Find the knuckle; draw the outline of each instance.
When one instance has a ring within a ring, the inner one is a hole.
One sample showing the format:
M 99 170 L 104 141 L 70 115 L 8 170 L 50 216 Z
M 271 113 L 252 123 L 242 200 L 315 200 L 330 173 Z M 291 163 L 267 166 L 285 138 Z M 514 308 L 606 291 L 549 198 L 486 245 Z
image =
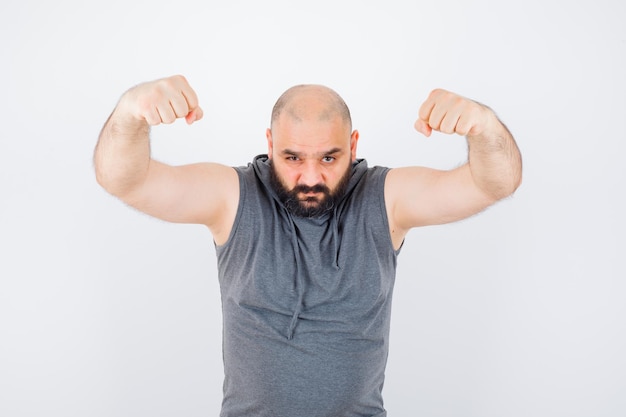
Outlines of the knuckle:
M 183 75 L 177 74 L 164 79 L 166 88 L 170 91 L 178 91 L 184 88 L 185 85 L 187 85 L 187 81 L 185 77 Z
M 429 100 L 436 101 L 441 98 L 441 97 L 445 92 L 445 90 L 439 88 L 435 88 L 437 89 L 432 90 L 428 97 Z
M 173 90 L 174 90 L 179 82 L 177 75 L 155 80 L 153 88 L 153 93 L 159 95 L 160 97 L 167 96 Z
M 462 97 L 457 95 L 453 95 L 451 98 L 453 105 L 458 106 L 460 107 L 465 105 L 466 104 L 466 100 Z
M 172 77 L 162 79 L 157 82 L 155 90 L 162 94 L 171 89 L 174 87 L 175 83 Z
M 441 88 L 437 88 L 433 90 L 432 89 L 431 95 L 434 96 L 439 96 L 444 94 L 448 92 L 447 91 Z

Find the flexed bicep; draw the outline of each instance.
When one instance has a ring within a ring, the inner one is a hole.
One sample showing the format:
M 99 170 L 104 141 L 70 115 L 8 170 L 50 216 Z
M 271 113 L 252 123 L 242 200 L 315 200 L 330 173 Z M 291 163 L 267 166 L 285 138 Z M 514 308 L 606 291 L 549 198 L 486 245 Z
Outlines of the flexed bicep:
M 390 226 L 392 234 L 403 237 L 410 228 L 454 222 L 471 216 L 483 210 L 494 203 L 493 199 L 480 190 L 475 184 L 472 178 L 469 165 L 466 164 L 452 170 L 446 171 L 422 167 L 408 167 L 391 169 L 387 176 L 385 184 L 385 198 Z

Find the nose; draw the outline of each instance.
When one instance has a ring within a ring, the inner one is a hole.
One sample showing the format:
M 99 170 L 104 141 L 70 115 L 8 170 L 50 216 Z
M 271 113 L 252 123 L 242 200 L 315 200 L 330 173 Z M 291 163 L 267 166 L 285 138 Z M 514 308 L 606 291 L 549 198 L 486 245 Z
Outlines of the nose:
M 323 178 L 321 170 L 319 166 L 314 161 L 310 161 L 305 163 L 302 169 L 298 183 L 304 185 L 308 186 L 312 186 L 323 183 Z

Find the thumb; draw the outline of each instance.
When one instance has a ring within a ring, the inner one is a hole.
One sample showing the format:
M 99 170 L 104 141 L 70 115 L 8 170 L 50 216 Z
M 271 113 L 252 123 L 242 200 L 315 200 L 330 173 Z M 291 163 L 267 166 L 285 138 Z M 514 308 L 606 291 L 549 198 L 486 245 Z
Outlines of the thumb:
M 432 129 L 429 124 L 425 121 L 421 119 L 417 119 L 414 125 L 415 129 L 419 132 L 428 137 L 432 134 Z
M 190 111 L 185 117 L 186 123 L 191 124 L 202 119 L 203 115 L 203 111 L 200 107 L 196 107 L 196 108 Z

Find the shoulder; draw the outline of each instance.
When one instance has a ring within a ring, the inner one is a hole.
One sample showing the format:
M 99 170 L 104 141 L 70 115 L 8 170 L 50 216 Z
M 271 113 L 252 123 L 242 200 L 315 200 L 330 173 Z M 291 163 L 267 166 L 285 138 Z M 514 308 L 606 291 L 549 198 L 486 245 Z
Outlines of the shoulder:
M 372 214 L 379 211 L 386 217 L 385 208 L 385 186 L 386 178 L 391 169 L 383 166 L 373 166 L 362 170 L 357 176 L 359 178 L 353 178 L 354 182 L 352 187 L 349 187 L 349 200 L 353 210 L 355 210 L 355 206 L 365 214 Z
M 384 186 L 384 182 L 388 172 L 390 171 L 390 168 L 383 166 L 375 166 L 369 167 L 365 159 L 359 159 L 353 163 L 353 172 L 349 182 L 348 189 L 361 189 L 365 188 L 370 189 L 373 187 Z

